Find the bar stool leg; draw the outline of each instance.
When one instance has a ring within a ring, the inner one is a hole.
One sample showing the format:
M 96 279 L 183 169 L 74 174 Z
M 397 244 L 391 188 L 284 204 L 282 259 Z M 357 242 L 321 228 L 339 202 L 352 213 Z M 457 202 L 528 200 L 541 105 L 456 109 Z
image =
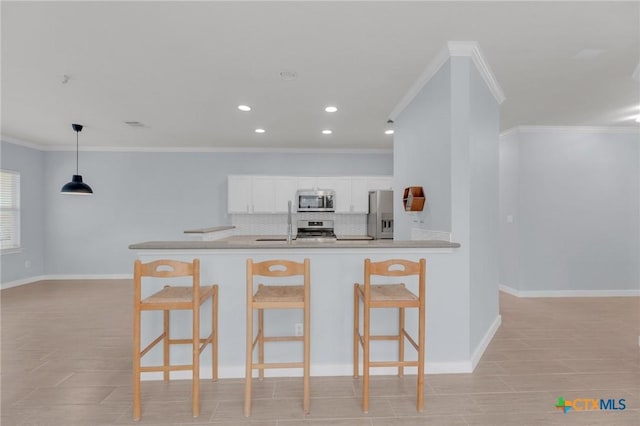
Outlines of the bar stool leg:
M 212 299 L 212 340 L 211 345 L 212 369 L 212 377 L 213 381 L 217 381 L 218 377 L 218 289 L 217 285 L 214 287 Z
M 418 337 L 419 341 L 418 358 L 417 385 L 417 410 L 422 413 L 424 406 L 424 369 L 425 347 L 425 306 L 424 298 L 422 298 L 419 310 L 419 320 L 418 331 L 419 335 Z
M 405 316 L 405 308 L 399 308 L 399 330 L 398 334 L 399 342 L 399 361 L 404 363 L 404 338 Z M 403 365 L 398 365 L 398 376 L 403 378 L 404 369 Z
M 358 379 L 359 375 L 359 344 L 360 346 L 359 337 L 359 297 L 358 284 L 354 284 L 354 310 L 353 351 L 353 377 Z
M 369 368 L 370 354 L 370 310 L 368 301 L 365 296 L 363 309 L 364 321 L 363 353 L 363 388 L 362 393 L 363 397 L 362 406 L 363 413 L 368 413 L 369 397 L 369 379 L 370 373 Z
M 193 417 L 198 417 L 200 412 L 199 389 L 199 377 L 200 355 L 200 318 L 199 301 L 196 301 L 194 310 L 193 311 L 193 343 L 192 348 L 193 352 L 192 357 L 193 357 L 192 366 L 192 395 Z
M 164 368 L 163 377 L 165 383 L 169 382 L 170 376 L 169 366 L 170 364 L 170 341 L 169 343 L 170 335 L 170 315 L 169 310 L 164 310 L 163 313 L 164 320 L 163 323 L 164 332 L 163 347 L 163 364 Z
M 141 338 L 140 333 L 140 319 L 141 313 L 136 307 L 134 314 L 134 327 L 133 333 L 134 337 L 133 350 L 133 420 L 139 420 L 141 416 L 141 400 L 140 377 L 140 342 Z
M 258 364 L 264 364 L 264 309 L 258 309 Z M 264 378 L 264 368 L 259 368 L 259 379 L 261 382 Z
M 253 354 L 253 310 L 248 303 L 247 310 L 247 315 L 246 326 L 247 330 L 246 345 L 246 361 L 245 384 L 245 390 L 244 413 L 245 417 L 249 417 L 251 412 L 252 376 L 253 364 L 252 366 Z
M 310 412 L 310 322 L 309 295 L 305 293 L 304 314 L 304 373 L 303 371 L 304 379 L 304 392 L 303 409 L 307 416 Z M 308 285 L 307 290 L 308 292 Z

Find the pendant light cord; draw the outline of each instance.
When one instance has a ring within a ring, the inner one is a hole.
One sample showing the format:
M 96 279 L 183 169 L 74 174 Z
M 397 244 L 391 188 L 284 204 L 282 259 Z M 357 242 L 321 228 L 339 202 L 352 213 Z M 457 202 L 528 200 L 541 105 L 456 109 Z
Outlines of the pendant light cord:
M 78 163 L 79 155 L 78 134 L 80 132 L 76 131 L 76 175 L 78 175 Z

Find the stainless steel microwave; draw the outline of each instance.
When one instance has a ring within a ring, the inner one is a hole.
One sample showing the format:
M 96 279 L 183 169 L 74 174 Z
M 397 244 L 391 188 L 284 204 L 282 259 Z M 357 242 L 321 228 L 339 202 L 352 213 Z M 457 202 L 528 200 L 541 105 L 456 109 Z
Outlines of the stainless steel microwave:
M 335 191 L 331 190 L 298 190 L 296 196 L 297 212 L 335 212 Z

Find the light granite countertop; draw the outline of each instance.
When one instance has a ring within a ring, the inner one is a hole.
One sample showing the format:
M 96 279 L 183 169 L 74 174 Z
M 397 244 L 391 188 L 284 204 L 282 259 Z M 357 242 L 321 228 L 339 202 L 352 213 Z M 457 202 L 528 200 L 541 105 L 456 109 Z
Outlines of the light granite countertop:
M 197 229 L 185 230 L 184 233 L 191 233 L 198 234 L 207 233 L 218 232 L 233 229 L 235 229 L 235 226 L 216 226 L 218 227 L 201 228 Z
M 287 244 L 285 235 L 240 235 L 213 241 L 151 241 L 131 244 L 128 249 L 143 250 L 210 249 L 303 249 L 370 248 L 458 248 L 461 244 L 454 242 L 435 240 L 394 240 L 384 239 L 378 240 L 356 239 L 356 236 L 349 236 L 353 239 L 322 242 L 303 240 L 295 240 Z

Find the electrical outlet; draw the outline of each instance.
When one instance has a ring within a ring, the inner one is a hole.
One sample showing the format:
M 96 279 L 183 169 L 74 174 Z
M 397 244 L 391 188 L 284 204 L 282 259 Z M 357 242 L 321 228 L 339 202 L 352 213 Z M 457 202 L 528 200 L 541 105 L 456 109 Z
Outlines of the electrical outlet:
M 24 264 L 25 268 L 25 269 L 29 269 L 31 266 L 31 262 L 30 260 L 26 260 Z
M 295 336 L 303 336 L 304 331 L 303 327 L 303 323 L 296 323 L 295 326 Z

